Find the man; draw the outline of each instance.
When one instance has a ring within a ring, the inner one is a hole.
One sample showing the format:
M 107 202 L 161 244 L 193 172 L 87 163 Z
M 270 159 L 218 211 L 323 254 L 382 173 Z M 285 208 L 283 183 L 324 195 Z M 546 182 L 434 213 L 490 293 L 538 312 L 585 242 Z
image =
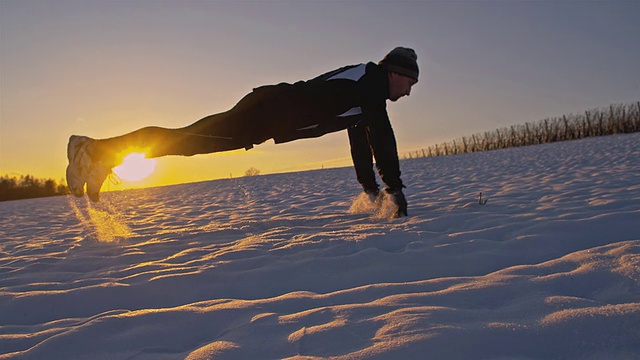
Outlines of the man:
M 380 62 L 346 66 L 310 80 L 259 87 L 243 98 L 230 111 L 208 116 L 184 128 L 172 129 L 148 127 L 117 137 L 99 140 L 74 135 L 70 137 L 67 150 L 69 162 L 66 173 L 69 189 L 75 196 L 82 197 L 86 182 L 88 196 L 93 201 L 98 201 L 100 188 L 113 167 L 122 162 L 122 151 L 134 149 L 145 151 L 150 158 L 172 155 L 189 156 L 244 148 L 248 149 L 269 139 L 274 139 L 276 144 L 304 138 L 318 137 L 331 132 L 347 129 L 357 178 L 363 189 L 373 200 L 379 195 L 379 189 L 373 169 L 373 156 L 380 176 L 386 186 L 386 191 L 398 206 L 397 216 L 407 216 L 407 205 L 402 189 L 396 141 L 386 110 L 386 100 L 395 101 L 410 94 L 411 88 L 417 83 L 419 74 L 416 51 L 398 46 L 385 56 Z

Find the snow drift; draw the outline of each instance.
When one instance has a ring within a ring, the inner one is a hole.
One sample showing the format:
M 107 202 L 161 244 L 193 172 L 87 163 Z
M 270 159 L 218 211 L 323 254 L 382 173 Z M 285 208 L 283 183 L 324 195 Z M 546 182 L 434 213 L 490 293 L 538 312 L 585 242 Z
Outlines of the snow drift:
M 0 203 L 0 359 L 293 359 L 297 358 L 390 359 L 628 359 L 640 356 L 640 133 L 457 156 L 408 160 L 401 163 L 410 217 L 392 220 L 363 205 L 352 169 L 346 168 L 223 180 L 158 188 L 105 193 L 99 205 L 72 196 Z M 480 191 L 487 205 L 477 203 Z

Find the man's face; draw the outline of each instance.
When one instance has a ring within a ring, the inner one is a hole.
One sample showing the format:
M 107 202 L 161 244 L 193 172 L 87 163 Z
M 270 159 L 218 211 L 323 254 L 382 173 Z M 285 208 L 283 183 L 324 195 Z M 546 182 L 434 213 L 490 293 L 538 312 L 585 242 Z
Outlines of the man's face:
M 400 98 L 404 96 L 409 96 L 411 91 L 412 86 L 417 83 L 417 81 L 409 77 L 392 72 L 389 72 L 389 100 L 396 102 Z

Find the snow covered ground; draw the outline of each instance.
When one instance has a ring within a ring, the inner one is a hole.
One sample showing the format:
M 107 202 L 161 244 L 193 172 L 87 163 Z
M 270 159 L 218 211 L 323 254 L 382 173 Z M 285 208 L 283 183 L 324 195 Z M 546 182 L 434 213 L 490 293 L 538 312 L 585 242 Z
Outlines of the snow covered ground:
M 242 178 L 149 189 L 105 193 L 100 204 L 90 204 L 84 199 L 61 197 L 0 203 L 0 359 L 309 359 L 314 358 L 385 359 L 640 359 L 640 133 L 449 157 L 408 160 L 401 163 L 409 206 L 409 218 L 394 219 L 372 211 L 357 195 L 360 191 L 351 168 Z M 477 204 L 480 191 L 488 204 Z

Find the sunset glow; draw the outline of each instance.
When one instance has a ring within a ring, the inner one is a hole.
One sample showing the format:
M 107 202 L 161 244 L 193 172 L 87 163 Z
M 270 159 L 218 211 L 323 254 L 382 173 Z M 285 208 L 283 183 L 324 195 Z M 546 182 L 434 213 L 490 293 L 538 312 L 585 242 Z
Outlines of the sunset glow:
M 112 170 L 122 179 L 128 181 L 139 181 L 149 176 L 155 170 L 156 160 L 146 158 L 145 154 L 141 153 L 131 153 L 125 157 L 123 163 Z
M 63 179 L 68 162 L 67 145 L 71 134 L 106 140 L 147 127 L 182 128 L 207 116 L 227 112 L 256 87 L 308 80 L 344 66 L 379 61 L 395 46 L 410 47 L 417 52 L 421 81 L 412 88 L 411 95 L 386 105 L 401 158 L 436 144 L 512 126 L 621 103 L 636 103 L 640 90 L 637 74 L 640 52 L 637 41 L 640 1 L 504 1 L 411 1 L 399 6 L 395 1 L 358 2 L 354 1 L 92 1 L 0 0 L 0 71 L 2 75 L 0 103 L 0 176 L 32 175 L 40 179 Z M 118 189 L 160 186 L 242 176 L 252 166 L 267 174 L 347 166 L 352 166 L 349 141 L 345 130 L 323 136 L 276 145 L 270 140 L 249 151 L 201 155 L 156 157 L 156 170 L 143 180 L 122 184 Z M 128 152 L 151 153 L 154 144 L 134 142 Z

